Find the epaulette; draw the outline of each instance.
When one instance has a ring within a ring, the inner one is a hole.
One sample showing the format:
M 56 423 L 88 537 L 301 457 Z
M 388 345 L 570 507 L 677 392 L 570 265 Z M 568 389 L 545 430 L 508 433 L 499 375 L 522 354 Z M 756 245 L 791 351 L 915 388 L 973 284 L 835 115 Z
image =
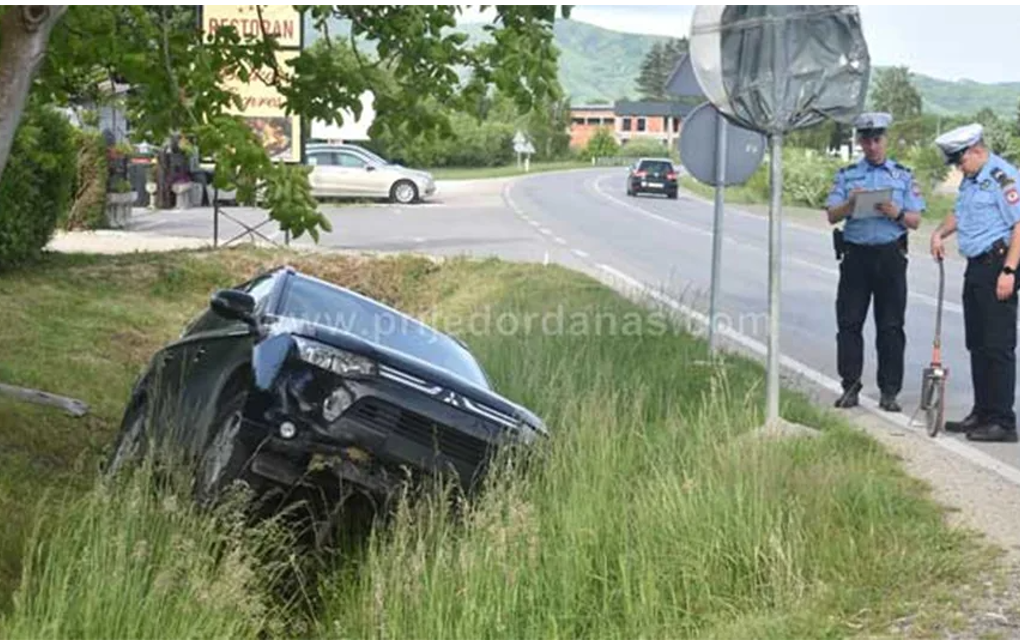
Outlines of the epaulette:
M 905 171 L 912 174 L 912 170 L 908 167 L 896 161 L 893 161 L 892 163 L 894 167 Z
M 857 163 L 855 163 L 842 167 L 839 169 L 839 173 L 842 173 L 855 168 L 857 167 Z
M 1000 185 L 1004 189 L 1015 182 L 1001 168 L 997 167 L 991 170 L 991 175 Z

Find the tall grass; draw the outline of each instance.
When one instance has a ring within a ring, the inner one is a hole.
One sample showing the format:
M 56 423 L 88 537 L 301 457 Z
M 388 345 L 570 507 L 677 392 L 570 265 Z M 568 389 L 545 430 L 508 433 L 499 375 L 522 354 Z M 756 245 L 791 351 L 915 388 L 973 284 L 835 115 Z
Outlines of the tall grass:
M 49 496 L 41 502 L 40 516 L 26 549 L 21 586 L 15 594 L 13 611 L 0 621 L 0 637 L 41 639 L 84 638 L 253 638 L 261 632 L 282 629 L 283 611 L 288 605 L 271 592 L 281 581 L 287 563 L 271 559 L 270 546 L 285 542 L 283 531 L 271 523 L 248 529 L 236 502 L 227 503 L 216 513 L 199 513 L 187 494 L 160 482 L 148 464 L 133 473 L 97 482 L 92 491 L 75 497 Z
M 247 528 L 228 509 L 212 515 L 195 511 L 186 492 L 156 491 L 145 473 L 44 502 L 23 558 L 21 579 L 11 612 L 0 620 L 1 638 L 383 637 L 410 638 L 625 638 L 703 636 L 738 638 L 828 637 L 875 628 L 895 615 L 915 610 L 973 570 L 961 536 L 943 526 L 940 512 L 874 442 L 827 417 L 797 395 L 783 393 L 783 415 L 820 428 L 819 438 L 771 440 L 755 435 L 762 418 L 762 370 L 746 361 L 728 358 L 708 366 L 705 344 L 681 332 L 652 335 L 648 313 L 587 279 L 558 268 L 455 261 L 383 288 L 398 306 L 415 309 L 439 324 L 491 307 L 491 313 L 522 317 L 564 309 L 571 315 L 562 331 L 533 331 L 461 333 L 486 366 L 500 391 L 544 416 L 552 436 L 529 451 L 499 459 L 482 492 L 469 501 L 440 490 L 398 503 L 395 515 L 305 592 L 300 575 L 307 561 L 278 526 Z M 309 622 L 293 602 L 318 604 L 316 619 Z M 598 318 L 616 317 L 619 331 L 599 332 Z M 636 334 L 623 328 L 636 314 L 644 318 Z M 336 264 L 307 264 L 311 273 L 328 273 Z M 575 331 L 575 314 L 591 319 L 585 331 Z
M 348 569 L 325 580 L 326 604 L 319 631 L 322 637 L 563 638 L 674 637 L 714 633 L 730 637 L 814 637 L 847 630 L 847 620 L 878 622 L 924 595 L 924 586 L 959 578 L 966 571 L 958 535 L 947 533 L 936 510 L 873 442 L 841 426 L 821 421 L 821 437 L 787 441 L 765 440 L 752 435 L 761 420 L 759 369 L 734 361 L 710 371 L 690 364 L 703 354 L 703 345 L 686 337 L 530 336 L 469 338 L 504 392 L 525 400 L 549 420 L 552 433 L 521 474 L 513 465 L 501 467 L 482 496 L 451 518 L 440 498 L 403 505 L 393 525 L 378 532 L 354 571 Z M 519 313 L 547 309 L 565 290 L 534 283 L 526 296 L 508 292 L 505 308 Z M 630 305 L 594 294 L 601 313 L 631 313 Z M 819 415 L 798 399 L 788 399 L 784 412 L 806 419 Z M 566 300 L 594 313 L 583 295 Z

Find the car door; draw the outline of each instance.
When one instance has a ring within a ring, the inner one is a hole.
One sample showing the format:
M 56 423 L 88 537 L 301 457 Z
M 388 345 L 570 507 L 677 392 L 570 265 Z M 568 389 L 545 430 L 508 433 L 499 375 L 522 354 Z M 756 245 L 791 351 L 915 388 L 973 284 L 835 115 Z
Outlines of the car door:
M 388 195 L 388 187 L 381 189 L 380 185 L 379 168 L 367 158 L 349 151 L 339 151 L 337 155 L 338 163 L 343 170 L 343 175 L 351 195 L 363 197 L 381 197 L 380 190 L 383 195 Z
M 186 338 L 180 366 L 185 383 L 181 395 L 182 424 L 188 427 L 181 440 L 191 448 L 193 453 L 198 453 L 206 441 L 210 424 L 218 408 L 217 401 L 223 388 L 236 371 L 250 362 L 254 339 L 244 322 L 223 318 L 209 308 L 190 329 Z M 255 314 L 259 315 L 264 312 L 269 297 L 278 281 L 278 275 L 266 274 L 240 287 L 256 300 Z
M 330 150 L 315 150 L 308 153 L 306 157 L 307 164 L 313 168 L 309 178 L 313 196 L 321 197 L 326 196 L 340 196 L 343 183 L 341 176 L 340 167 L 337 166 L 335 152 Z

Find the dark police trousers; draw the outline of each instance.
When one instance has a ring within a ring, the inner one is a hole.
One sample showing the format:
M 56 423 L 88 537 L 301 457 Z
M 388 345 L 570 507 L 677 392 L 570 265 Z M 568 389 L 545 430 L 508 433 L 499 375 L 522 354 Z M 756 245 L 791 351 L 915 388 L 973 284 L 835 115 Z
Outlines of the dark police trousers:
M 1016 429 L 1016 419 L 1014 411 L 1015 371 L 1015 350 L 1017 338 L 1017 292 L 1005 301 L 999 301 L 996 295 L 997 282 L 1005 259 L 1005 247 L 1001 246 L 975 258 L 969 258 L 964 278 L 963 297 L 966 345 L 971 357 L 971 371 L 974 400 L 973 414 L 985 424 L 997 424 L 1007 429 Z
M 902 389 L 905 343 L 904 320 L 907 295 L 906 272 L 908 261 L 900 240 L 880 245 L 862 245 L 847 243 L 841 264 L 836 307 L 838 329 L 837 340 L 837 363 L 844 390 L 862 377 L 864 349 L 862 331 L 872 297 L 875 305 L 874 313 L 876 334 L 877 364 L 877 382 L 881 392 L 896 395 Z

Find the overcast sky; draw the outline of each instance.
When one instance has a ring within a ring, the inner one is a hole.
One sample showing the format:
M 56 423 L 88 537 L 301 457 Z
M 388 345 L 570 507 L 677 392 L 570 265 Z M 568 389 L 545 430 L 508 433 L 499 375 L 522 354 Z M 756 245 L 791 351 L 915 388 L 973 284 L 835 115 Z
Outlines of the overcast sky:
M 984 82 L 1020 81 L 1020 6 L 1007 6 L 859 5 L 866 39 L 873 65 L 908 65 L 912 71 L 947 80 L 968 79 Z M 678 37 L 687 35 L 694 6 L 660 5 L 574 5 L 571 18 L 614 30 Z

